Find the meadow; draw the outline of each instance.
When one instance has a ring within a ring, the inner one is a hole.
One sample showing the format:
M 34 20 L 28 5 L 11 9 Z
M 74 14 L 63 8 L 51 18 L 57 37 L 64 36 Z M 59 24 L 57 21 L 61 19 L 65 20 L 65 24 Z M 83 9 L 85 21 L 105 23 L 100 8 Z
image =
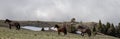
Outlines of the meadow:
M 120 39 L 115 37 L 104 35 L 99 35 L 88 37 L 87 35 L 83 36 L 75 34 L 67 33 L 69 34 L 64 36 L 63 34 L 59 35 L 58 36 L 57 32 L 53 31 L 43 31 L 45 32 L 41 31 L 39 31 L 35 32 L 37 31 L 32 31 L 23 29 L 19 30 L 11 29 L 11 30 L 6 27 L 0 27 L 0 39 Z

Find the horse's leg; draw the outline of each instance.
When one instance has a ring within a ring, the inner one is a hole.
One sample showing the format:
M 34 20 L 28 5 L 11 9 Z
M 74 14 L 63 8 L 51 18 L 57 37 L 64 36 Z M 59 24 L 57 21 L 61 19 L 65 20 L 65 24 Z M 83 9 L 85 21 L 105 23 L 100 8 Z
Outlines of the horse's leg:
M 67 30 L 65 29 L 64 31 L 64 35 L 67 35 Z
M 16 26 L 16 30 L 20 30 L 20 25 L 18 24 L 16 25 L 14 26 Z
M 16 25 L 16 30 L 18 30 L 18 26 L 16 24 L 15 27 Z
M 87 33 L 90 38 L 91 35 L 91 30 L 88 30 Z
M 58 31 L 58 35 L 60 35 L 60 31 Z
M 89 38 L 91 35 L 91 33 L 88 33 Z
M 81 36 L 84 36 L 84 33 L 81 33 Z
M 20 25 L 18 25 L 18 30 L 20 30 Z
M 9 25 L 9 29 L 11 29 L 11 25 Z

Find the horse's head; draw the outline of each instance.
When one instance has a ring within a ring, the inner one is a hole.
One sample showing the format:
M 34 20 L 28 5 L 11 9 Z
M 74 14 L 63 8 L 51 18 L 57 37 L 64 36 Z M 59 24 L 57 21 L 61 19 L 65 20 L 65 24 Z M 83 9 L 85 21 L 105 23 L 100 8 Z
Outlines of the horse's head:
M 55 28 L 59 28 L 59 26 L 57 25 L 55 25 Z
M 11 21 L 8 19 L 7 18 L 4 22 L 4 23 L 8 23 L 13 22 Z

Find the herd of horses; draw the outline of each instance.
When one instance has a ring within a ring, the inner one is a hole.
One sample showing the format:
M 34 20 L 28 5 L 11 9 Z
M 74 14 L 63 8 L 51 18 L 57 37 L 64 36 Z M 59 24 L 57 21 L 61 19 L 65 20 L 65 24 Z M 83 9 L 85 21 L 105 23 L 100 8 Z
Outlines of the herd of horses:
M 86 26 L 82 26 L 78 25 L 76 29 L 74 31 L 75 34 L 76 32 L 75 31 L 80 31 L 82 36 L 84 36 L 85 33 L 87 33 L 89 37 L 91 36 L 91 32 L 90 28 Z M 21 28 L 20 23 L 18 22 L 14 22 L 8 19 L 7 18 L 4 22 L 8 24 L 9 24 L 9 29 L 13 28 L 12 27 L 12 26 L 16 27 L 16 30 L 20 30 Z M 65 24 L 62 25 L 64 26 L 61 26 L 57 24 L 53 27 L 56 28 L 57 28 L 58 34 L 59 36 L 62 31 L 64 34 L 65 35 L 67 35 L 68 31 L 67 30 L 67 25 Z

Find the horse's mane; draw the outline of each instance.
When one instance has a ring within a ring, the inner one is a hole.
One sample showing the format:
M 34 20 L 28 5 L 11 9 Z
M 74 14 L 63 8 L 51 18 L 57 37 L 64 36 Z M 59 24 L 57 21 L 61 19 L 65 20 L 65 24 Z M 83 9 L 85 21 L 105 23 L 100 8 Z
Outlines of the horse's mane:
M 61 28 L 57 25 L 55 25 L 56 28 Z

